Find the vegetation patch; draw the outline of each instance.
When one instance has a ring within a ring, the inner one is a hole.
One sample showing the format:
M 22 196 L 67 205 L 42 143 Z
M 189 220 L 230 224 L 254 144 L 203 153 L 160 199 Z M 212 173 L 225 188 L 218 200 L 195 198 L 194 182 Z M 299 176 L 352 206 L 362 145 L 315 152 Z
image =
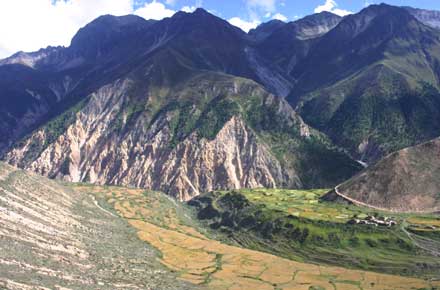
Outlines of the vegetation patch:
M 320 197 L 328 190 L 312 190 L 306 191 L 275 189 L 246 189 L 238 191 L 215 192 L 193 199 L 189 204 L 195 207 L 199 219 L 212 229 L 221 234 L 225 241 L 234 241 L 248 248 L 264 251 L 295 260 L 335 265 L 394 274 L 432 278 L 437 278 L 440 265 L 438 258 L 415 242 L 413 237 L 405 230 L 407 215 L 397 215 L 392 217 L 398 224 L 390 227 L 373 224 L 352 224 L 353 219 L 365 219 L 369 217 L 380 220 L 390 217 L 390 213 L 380 212 L 373 212 L 369 209 L 320 201 Z

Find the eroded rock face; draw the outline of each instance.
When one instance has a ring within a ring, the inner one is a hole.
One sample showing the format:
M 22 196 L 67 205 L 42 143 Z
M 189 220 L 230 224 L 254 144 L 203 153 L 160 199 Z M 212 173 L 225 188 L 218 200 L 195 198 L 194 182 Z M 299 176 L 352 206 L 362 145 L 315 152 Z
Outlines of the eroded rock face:
M 237 189 L 245 187 L 276 187 L 282 184 L 301 185 L 298 177 L 294 172 L 283 169 L 280 163 L 239 116 L 234 116 L 227 122 L 212 140 L 198 137 L 197 132 L 191 133 L 184 141 L 173 146 L 170 125 L 172 112 L 162 114 L 148 128 L 144 118 L 139 118 L 129 131 L 122 133 L 115 133 L 114 126 L 115 122 L 120 116 L 127 90 L 131 81 L 125 80 L 104 87 L 92 95 L 87 105 L 77 113 L 75 121 L 58 138 L 55 142 L 49 145 L 32 161 L 26 162 L 32 144 L 42 144 L 45 139 L 45 130 L 36 131 L 22 146 L 11 151 L 7 156 L 8 162 L 34 171 L 43 175 L 75 182 L 90 182 L 100 184 L 111 184 L 149 188 L 166 192 L 182 200 L 187 200 L 198 194 L 216 189 Z

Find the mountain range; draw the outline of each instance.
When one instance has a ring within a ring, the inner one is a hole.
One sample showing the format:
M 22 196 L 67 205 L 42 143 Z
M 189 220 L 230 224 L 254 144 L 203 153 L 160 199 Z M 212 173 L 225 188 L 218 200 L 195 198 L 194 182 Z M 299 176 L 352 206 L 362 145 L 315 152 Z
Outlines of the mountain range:
M 373 165 L 389 153 L 436 138 L 440 128 L 440 47 L 439 14 L 434 12 L 382 4 L 369 6 L 357 14 L 341 17 L 328 12 L 315 14 L 293 22 L 270 21 L 247 33 L 202 9 L 189 13 L 181 12 L 160 21 L 148 21 L 136 16 L 101 16 L 77 32 L 69 47 L 51 47 L 30 53 L 20 52 L 0 62 L 0 154 L 9 163 L 51 177 L 69 181 L 144 187 L 163 191 L 183 201 L 212 190 L 251 187 L 327 188 L 336 186 L 358 173 L 366 163 Z

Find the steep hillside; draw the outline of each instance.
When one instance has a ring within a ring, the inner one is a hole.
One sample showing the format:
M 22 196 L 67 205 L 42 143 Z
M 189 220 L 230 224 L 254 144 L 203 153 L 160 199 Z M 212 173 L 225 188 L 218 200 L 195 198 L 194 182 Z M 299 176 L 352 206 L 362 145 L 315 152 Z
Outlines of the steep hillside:
M 330 31 L 340 22 L 342 18 L 329 12 L 323 12 L 318 14 L 314 14 L 293 22 L 288 23 L 273 30 L 268 36 L 258 43 L 257 48 L 259 52 L 265 59 L 269 60 L 271 64 L 279 67 L 288 76 L 292 70 L 302 59 L 308 55 L 310 47 L 316 39 Z
M 72 44 L 68 47 L 50 47 L 31 53 L 20 52 L 6 59 L 0 61 L 0 101 L 1 107 L 0 122 L 1 126 L 0 147 L 0 154 L 12 144 L 40 125 L 74 105 L 87 95 L 104 84 L 117 78 L 125 71 L 121 64 L 127 63 L 132 58 L 149 47 L 141 37 L 152 23 L 139 17 L 133 16 L 116 17 L 107 15 L 98 18 L 79 31 L 72 40 Z
M 138 289 L 190 289 L 195 288 L 179 280 L 157 261 L 156 252 L 144 243 L 136 238 L 136 232 L 128 227 L 127 222 L 99 206 L 94 196 L 75 191 L 45 178 L 19 170 L 0 162 L 0 288 L 5 289 Z
M 330 145 L 323 136 L 306 126 L 286 102 L 269 94 L 254 82 L 225 75 L 203 73 L 192 77 L 175 87 L 166 88 L 149 86 L 142 87 L 140 80 L 135 78 L 118 81 L 99 90 L 79 107 L 67 112 L 36 131 L 6 156 L 6 161 L 47 176 L 76 182 L 83 181 L 101 184 L 132 185 L 160 190 L 184 200 L 207 191 L 223 188 L 262 187 L 310 187 L 334 185 L 353 175 L 360 166 Z
M 373 207 L 400 212 L 440 212 L 440 138 L 414 147 L 407 148 L 392 154 L 386 157 L 375 165 L 370 167 L 363 172 L 337 187 L 336 190 L 328 194 L 325 199 L 330 200 L 343 200 Z
M 45 75 L 37 72 L 30 68 L 19 65 L 0 66 L 0 154 L 16 140 L 29 130 L 35 122 L 51 108 L 57 100 L 57 96 L 49 88 L 48 80 Z
M 0 81 L 2 112 L 0 119 L 2 134 L 0 152 L 8 162 L 53 177 L 67 180 L 142 186 L 157 189 L 186 200 L 202 192 L 222 188 L 259 187 L 257 186 L 304 188 L 333 186 L 356 173 L 360 168 L 332 143 L 348 152 L 353 158 L 373 163 L 390 152 L 437 137 L 440 130 L 440 95 L 438 91 L 440 32 L 422 23 L 406 9 L 383 4 L 370 6 L 359 13 L 342 18 L 330 13 L 315 14 L 291 23 L 271 22 L 248 34 L 200 8 L 193 13 L 180 12 L 161 21 L 147 21 L 135 16 L 118 17 L 102 16 L 79 31 L 68 48 L 49 48 L 31 54 L 20 53 L 0 63 L 0 73 L 5 76 Z M 299 117 L 285 101 L 266 92 L 281 96 L 290 95 L 286 100 L 296 107 Z M 306 125 L 324 132 L 330 137 L 331 142 L 324 136 Z
M 272 21 L 261 25 L 249 34 L 254 41 L 246 48 L 247 56 L 258 77 L 256 80 L 265 86 L 265 88 L 278 95 L 284 97 L 288 96 L 294 86 L 296 80 L 289 75 L 299 62 L 308 55 L 310 49 L 317 39 L 335 27 L 341 19 L 339 16 L 326 12 L 311 15 L 299 20 L 287 23 L 281 23 Z
M 263 39 L 281 26 L 275 22 L 259 27 L 257 35 L 263 30 L 264 37 L 248 35 L 225 21 L 200 8 L 193 13 L 178 12 L 173 17 L 158 21 L 148 21 L 133 15 L 118 17 L 107 15 L 99 17 L 78 31 L 69 47 L 50 47 L 31 53 L 19 52 L 8 58 L 0 61 L 0 72 L 3 76 L 0 81 L 0 102 L 6 104 L 0 117 L 2 132 L 0 139 L 0 153 L 26 134 L 77 103 L 86 96 L 103 86 L 124 77 L 135 65 L 149 59 L 159 51 L 165 50 L 179 55 L 185 59 L 184 65 L 194 68 L 224 73 L 252 79 L 264 85 L 267 90 L 279 96 L 287 96 L 292 88 L 291 80 L 286 76 L 284 71 L 277 71 L 271 64 L 271 60 L 266 60 L 255 47 L 255 38 Z M 324 21 L 316 21 L 317 16 L 315 20 L 306 20 L 303 25 L 294 25 L 301 35 L 321 33 L 326 29 Z M 11 99 L 20 99 L 20 111 L 10 108 Z M 159 61 L 161 65 L 166 65 L 166 58 Z
M 357 14 L 346 17 L 332 30 L 319 39 L 307 56 L 292 72 L 292 77 L 298 81 L 288 99 L 292 104 L 297 105 L 300 113 L 308 124 L 327 133 L 333 141 L 347 149 L 357 158 L 369 162 L 373 162 L 390 152 L 436 137 L 440 124 L 438 83 L 440 54 L 440 32 L 421 23 L 405 9 L 381 4 L 368 7 Z

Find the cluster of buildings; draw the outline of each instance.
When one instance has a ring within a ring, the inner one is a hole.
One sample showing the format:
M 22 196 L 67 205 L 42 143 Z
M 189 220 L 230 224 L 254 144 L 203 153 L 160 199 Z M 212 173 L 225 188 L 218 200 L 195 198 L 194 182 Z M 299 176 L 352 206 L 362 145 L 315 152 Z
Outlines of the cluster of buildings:
M 389 217 L 382 217 L 368 216 L 364 219 L 360 219 L 356 218 L 351 219 L 348 223 L 351 224 L 361 224 L 378 226 L 391 227 L 397 225 L 396 221 Z

